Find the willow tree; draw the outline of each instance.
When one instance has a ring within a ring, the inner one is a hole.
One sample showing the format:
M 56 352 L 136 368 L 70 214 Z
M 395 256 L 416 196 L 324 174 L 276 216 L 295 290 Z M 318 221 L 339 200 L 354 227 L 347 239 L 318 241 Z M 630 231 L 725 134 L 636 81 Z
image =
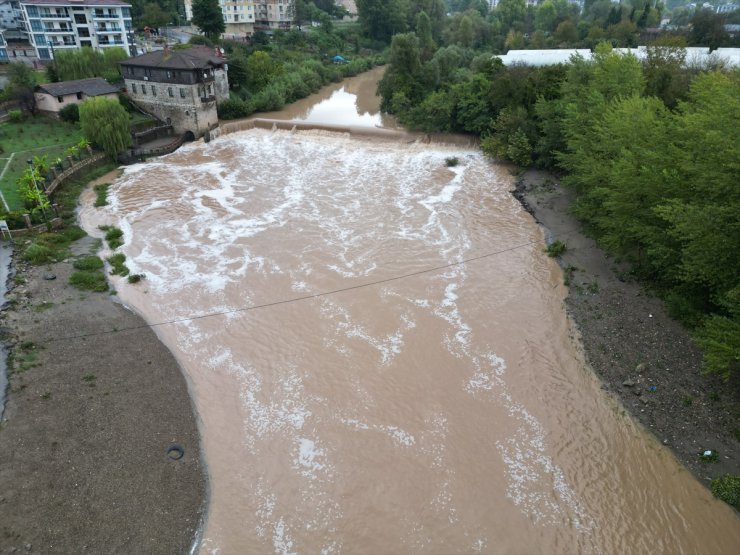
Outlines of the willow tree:
M 117 99 L 110 99 L 102 97 L 94 97 L 80 104 L 79 112 L 81 125 L 84 136 L 92 143 L 103 149 L 111 160 L 116 161 L 117 155 L 128 147 L 131 141 L 129 126 L 129 115 Z

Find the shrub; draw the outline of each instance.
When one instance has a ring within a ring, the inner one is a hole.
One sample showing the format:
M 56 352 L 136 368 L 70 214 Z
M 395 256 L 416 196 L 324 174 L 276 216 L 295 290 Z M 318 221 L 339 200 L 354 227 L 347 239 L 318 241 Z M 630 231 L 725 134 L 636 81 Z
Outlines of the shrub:
M 737 509 L 740 509 L 740 476 L 736 475 L 725 475 L 712 481 L 711 486 L 712 493 L 718 498 L 724 501 Z
M 251 107 L 248 103 L 238 98 L 230 98 L 217 107 L 217 109 L 219 118 L 228 120 L 229 119 L 236 119 L 246 117 L 251 114 Z
M 53 261 L 54 259 L 52 250 L 48 247 L 44 245 L 33 243 L 25 250 L 24 255 L 26 259 L 35 264 L 40 264 Z
M 79 106 L 76 104 L 71 104 L 64 107 L 59 113 L 60 119 L 67 122 L 74 123 L 79 121 Z
M 77 260 L 73 263 L 73 267 L 78 270 L 89 271 L 102 269 L 103 265 L 103 261 L 97 256 L 89 256 Z
M 123 231 L 119 228 L 108 226 L 100 226 L 101 229 L 106 232 L 105 238 L 108 244 L 111 249 L 115 249 L 124 244 L 122 237 L 123 237 Z
M 454 167 L 458 165 L 460 160 L 456 157 L 449 157 L 445 159 L 446 166 L 449 167 Z
M 556 240 L 548 246 L 546 251 L 549 256 L 554 258 L 560 256 L 567 251 L 567 245 L 559 240 Z
M 10 121 L 14 123 L 19 123 L 25 120 L 25 116 L 23 112 L 20 110 L 10 110 L 8 113 Z
M 138 282 L 146 277 L 145 274 L 133 274 L 128 276 L 128 282 L 133 284 Z
M 70 277 L 70 284 L 79 289 L 100 292 L 105 292 L 108 288 L 105 276 L 102 272 L 96 271 L 76 271 Z
M 126 256 L 122 253 L 116 253 L 106 259 L 108 263 L 112 266 L 111 274 L 116 275 L 125 276 L 129 274 L 129 270 L 125 264 Z
M 97 196 L 94 205 L 96 207 L 100 207 L 108 205 L 107 198 L 107 192 L 110 184 L 106 183 L 104 184 L 95 185 L 94 190 Z

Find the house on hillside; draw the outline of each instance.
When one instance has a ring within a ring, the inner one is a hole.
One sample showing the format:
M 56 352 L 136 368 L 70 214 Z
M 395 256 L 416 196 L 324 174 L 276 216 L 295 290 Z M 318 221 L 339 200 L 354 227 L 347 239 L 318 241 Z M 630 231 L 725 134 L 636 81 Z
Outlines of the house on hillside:
M 52 83 L 37 86 L 34 93 L 38 111 L 57 116 L 62 109 L 71 104 L 78 104 L 90 98 L 101 96 L 117 100 L 118 89 L 108 83 L 105 79 L 97 77 L 85 79 Z
M 217 105 L 229 98 L 229 90 L 226 61 L 219 50 L 204 46 L 194 46 L 186 49 L 167 49 L 152 52 L 120 62 L 127 92 L 132 101 L 144 111 L 171 125 L 177 134 L 190 132 L 195 139 L 218 125 Z

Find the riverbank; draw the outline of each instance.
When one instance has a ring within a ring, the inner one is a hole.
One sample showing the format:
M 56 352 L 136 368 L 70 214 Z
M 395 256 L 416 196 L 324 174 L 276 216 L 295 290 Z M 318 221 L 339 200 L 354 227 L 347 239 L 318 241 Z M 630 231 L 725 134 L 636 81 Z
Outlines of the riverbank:
M 572 192 L 562 188 L 552 176 L 544 172 L 531 170 L 524 173 L 518 183 L 514 194 L 545 229 L 549 243 L 560 239 L 568 248 L 559 258 L 570 291 L 565 305 L 578 330 L 588 362 L 602 381 L 602 388 L 619 399 L 620 403 L 648 430 L 656 436 L 705 486 L 722 474 L 740 474 L 740 443 L 736 436 L 739 426 L 736 401 L 718 377 L 701 374 L 701 354 L 684 328 L 667 314 L 662 302 L 629 277 L 627 270 L 605 255 L 592 240 L 581 233 L 579 222 L 567 212 L 573 201 Z M 708 449 L 719 455 L 715 461 L 704 461 L 700 455 Z
M 87 236 L 72 245 L 73 256 L 63 262 L 41 266 L 26 265 L 16 251 L 8 308 L 1 315 L 4 341 L 10 344 L 9 385 L 4 416 L 0 428 L 0 553 L 27 552 L 79 553 L 83 552 L 186 553 L 193 544 L 204 513 L 206 488 L 196 420 L 185 380 L 174 358 L 142 319 L 118 303 L 110 293 L 86 293 L 68 285 L 74 259 L 96 251 L 97 241 Z

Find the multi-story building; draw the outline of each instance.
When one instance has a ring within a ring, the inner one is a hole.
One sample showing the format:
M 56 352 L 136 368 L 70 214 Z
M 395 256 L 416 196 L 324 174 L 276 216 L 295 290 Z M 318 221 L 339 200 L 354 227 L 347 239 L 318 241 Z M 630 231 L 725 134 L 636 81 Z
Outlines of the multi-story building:
M 55 50 L 88 47 L 99 49 L 116 46 L 122 48 L 132 55 L 136 54 L 134 45 L 131 15 L 131 6 L 121 0 L 20 0 L 25 26 L 29 34 L 29 40 L 36 50 L 38 58 L 43 61 L 53 59 Z
M 4 30 L 0 28 L 0 61 L 4 62 L 9 59 L 7 49 L 7 45 L 6 41 L 4 37 Z
M 289 10 L 290 0 L 218 0 L 224 17 L 225 29 L 224 35 L 228 38 L 241 38 L 251 35 L 255 30 L 270 31 L 277 29 L 290 29 L 292 18 Z M 185 0 L 186 19 L 192 20 L 192 0 Z
M 218 125 L 216 106 L 229 98 L 229 91 L 226 60 L 221 56 L 220 52 L 205 46 L 194 46 L 186 49 L 164 49 L 128 59 L 120 63 L 127 92 L 131 100 L 147 112 L 173 127 L 174 131 L 179 134 L 190 132 L 195 137 L 199 137 Z
M 27 34 L 24 27 L 22 14 L 19 0 L 0 0 L 0 29 L 5 30 L 5 39 L 14 39 L 27 40 Z

